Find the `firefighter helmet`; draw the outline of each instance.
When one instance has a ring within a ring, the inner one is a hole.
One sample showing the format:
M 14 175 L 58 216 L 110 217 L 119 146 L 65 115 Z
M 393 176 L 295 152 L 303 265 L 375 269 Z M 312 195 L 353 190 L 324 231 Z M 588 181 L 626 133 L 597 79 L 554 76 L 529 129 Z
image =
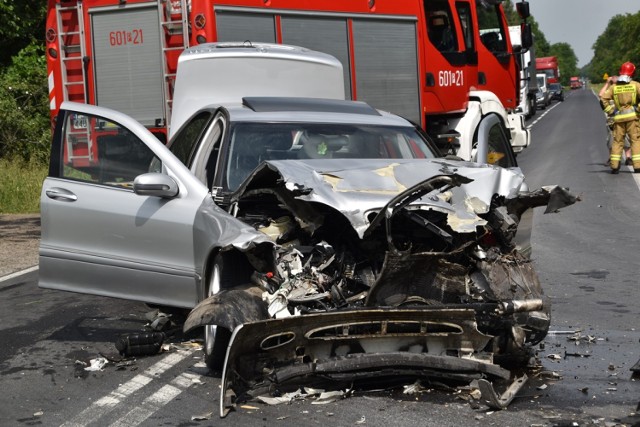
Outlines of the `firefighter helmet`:
M 626 62 L 620 66 L 619 75 L 632 77 L 633 76 L 635 71 L 635 67 L 633 63 L 629 62 Z

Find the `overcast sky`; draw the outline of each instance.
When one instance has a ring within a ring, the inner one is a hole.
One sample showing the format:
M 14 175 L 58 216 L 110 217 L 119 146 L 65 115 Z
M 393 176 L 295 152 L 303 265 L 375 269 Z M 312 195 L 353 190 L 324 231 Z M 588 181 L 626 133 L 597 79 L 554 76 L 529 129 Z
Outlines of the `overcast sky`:
M 578 68 L 586 65 L 593 57 L 592 47 L 598 37 L 605 29 L 611 17 L 618 14 L 635 13 L 640 10 L 640 0 L 529 0 L 530 10 L 550 44 L 561 42 L 565 42 L 571 45 L 578 59 Z

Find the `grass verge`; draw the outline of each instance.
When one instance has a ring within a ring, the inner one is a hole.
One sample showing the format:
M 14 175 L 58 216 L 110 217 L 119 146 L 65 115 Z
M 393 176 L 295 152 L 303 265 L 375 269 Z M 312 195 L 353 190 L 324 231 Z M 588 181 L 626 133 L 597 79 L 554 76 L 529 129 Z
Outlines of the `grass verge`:
M 19 213 L 39 213 L 39 201 L 43 180 L 47 176 L 48 166 L 44 165 L 27 163 L 17 160 L 12 160 L 0 159 L 0 214 Z

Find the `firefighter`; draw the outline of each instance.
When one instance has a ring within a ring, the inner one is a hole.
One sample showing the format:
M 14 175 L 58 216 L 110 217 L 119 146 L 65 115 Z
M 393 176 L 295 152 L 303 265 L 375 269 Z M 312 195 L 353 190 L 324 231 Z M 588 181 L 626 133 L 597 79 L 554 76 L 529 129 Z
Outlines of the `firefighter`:
M 605 117 L 607 126 L 607 133 L 606 142 L 607 150 L 610 154 L 612 146 L 613 138 L 614 118 L 615 114 L 610 116 L 605 113 Z M 631 150 L 628 136 L 624 138 L 624 142 L 625 165 L 632 165 L 631 154 Z M 611 86 L 617 82 L 618 76 L 610 76 L 607 80 L 601 89 L 598 95 L 601 98 L 604 94 Z M 610 158 L 608 153 L 605 165 L 610 166 L 611 159 Z
M 620 167 L 625 137 L 629 137 L 631 145 L 633 167 L 635 173 L 640 173 L 640 128 L 637 110 L 637 106 L 640 99 L 640 83 L 633 81 L 632 77 L 635 71 L 635 66 L 630 62 L 625 62 L 620 69 L 618 78 L 616 83 L 604 92 L 600 99 L 605 113 L 614 118 L 613 133 L 614 140 L 611 148 L 610 161 L 611 173 L 618 174 Z

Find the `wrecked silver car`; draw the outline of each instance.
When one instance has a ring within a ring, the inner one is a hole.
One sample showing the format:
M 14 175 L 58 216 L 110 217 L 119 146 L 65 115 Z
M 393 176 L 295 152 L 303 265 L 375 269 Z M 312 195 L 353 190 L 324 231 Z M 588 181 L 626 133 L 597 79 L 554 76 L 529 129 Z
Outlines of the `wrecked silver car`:
M 192 308 L 183 330 L 205 326 L 205 359 L 210 368 L 222 368 L 221 416 L 239 401 L 267 393 L 278 393 L 303 384 L 330 381 L 343 384 L 435 378 L 457 381 L 511 378 L 501 362 L 527 357 L 529 347 L 543 339 L 549 326 L 550 308 L 527 253 L 532 207 L 543 206 L 551 213 L 577 200 L 560 186 L 529 191 L 515 161 L 504 126 L 490 117 L 478 139 L 478 151 L 502 167 L 441 158 L 425 136 L 412 123 L 357 102 L 283 98 L 246 98 L 242 107 L 210 107 L 198 112 L 178 130 L 168 149 L 131 118 L 108 109 L 72 103 L 63 104 L 55 133 L 50 174 L 43 186 L 40 286 L 138 300 L 159 305 Z M 93 159 L 80 156 L 81 149 L 97 143 L 100 155 Z

